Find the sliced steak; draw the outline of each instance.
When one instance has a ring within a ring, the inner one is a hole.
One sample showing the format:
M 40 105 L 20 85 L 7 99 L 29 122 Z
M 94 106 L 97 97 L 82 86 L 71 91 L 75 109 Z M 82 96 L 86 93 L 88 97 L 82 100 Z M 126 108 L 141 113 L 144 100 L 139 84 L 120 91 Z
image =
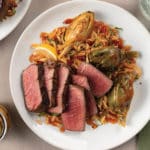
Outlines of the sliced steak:
M 91 116 L 96 114 L 97 112 L 97 108 L 95 99 L 93 95 L 90 90 L 90 88 L 87 77 L 86 76 L 78 75 L 72 75 L 72 80 L 73 84 L 79 85 L 80 86 L 86 89 L 85 91 L 86 101 L 87 112 L 87 116 Z
M 42 77 L 43 75 L 43 69 L 42 65 L 37 65 L 33 64 L 28 67 L 28 68 L 23 71 L 22 78 L 23 88 L 25 99 L 25 104 L 27 108 L 29 111 L 38 112 L 43 111 L 45 109 L 47 102 L 48 99 L 46 91 L 44 87 L 44 82 Z
M 112 86 L 113 83 L 112 82 L 109 78 L 100 71 L 93 66 L 93 65 L 83 62 L 82 62 L 77 69 L 77 72 L 82 75 L 87 76 L 93 95 L 98 97 L 102 96 L 109 91 Z
M 69 76 L 70 72 L 68 67 L 63 64 L 59 64 L 58 69 L 58 86 L 56 100 L 56 107 L 53 107 L 49 109 L 49 112 L 52 113 L 58 113 L 56 114 L 62 113 L 65 108 L 67 98 L 68 84 Z
M 87 101 L 87 106 L 86 104 L 87 110 L 87 116 L 89 117 L 94 115 L 97 114 L 98 111 L 97 108 L 95 99 L 92 93 L 90 92 L 92 91 L 87 91 L 86 89 L 85 93 Z
M 69 93 L 68 108 L 62 115 L 62 119 L 64 127 L 66 130 L 77 131 L 83 131 L 85 128 L 86 109 L 86 104 L 85 100 L 84 89 L 78 86 L 73 85 L 69 85 Z
M 88 90 L 90 90 L 90 88 L 87 77 L 82 75 L 72 75 L 72 80 L 73 84 L 79 85 L 80 86 Z
M 56 102 L 57 86 L 57 72 L 56 63 L 51 64 L 45 63 L 44 66 L 44 72 L 45 84 L 48 95 L 49 101 L 49 107 L 53 107 L 56 106 Z

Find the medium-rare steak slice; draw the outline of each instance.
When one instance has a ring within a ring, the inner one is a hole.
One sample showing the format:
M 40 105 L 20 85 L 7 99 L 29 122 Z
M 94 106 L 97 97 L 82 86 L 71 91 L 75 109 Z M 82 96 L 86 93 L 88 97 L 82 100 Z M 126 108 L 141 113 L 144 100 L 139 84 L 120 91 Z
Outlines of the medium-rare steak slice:
M 46 108 L 49 104 L 48 98 L 48 94 L 46 90 L 45 83 L 44 72 L 44 68 L 43 63 L 41 63 L 37 65 L 38 67 L 38 78 L 40 86 L 41 93 L 42 95 L 42 99 L 43 103 L 41 104 L 46 105 Z
M 73 84 L 79 85 L 80 86 L 86 89 L 85 91 L 86 101 L 87 113 L 86 111 L 87 115 L 87 116 L 91 116 L 96 114 L 97 112 L 97 108 L 95 99 L 93 95 L 90 90 L 90 88 L 87 77 L 86 76 L 78 75 L 72 75 L 72 80 Z
M 95 99 L 92 93 L 90 92 L 92 91 L 87 91 L 86 89 L 85 94 L 87 101 L 87 106 L 86 104 L 87 110 L 87 116 L 89 117 L 94 115 L 97 114 L 98 111 L 97 108 Z
M 75 75 L 72 75 L 72 80 L 73 84 L 76 84 L 88 90 L 90 90 L 90 88 L 87 77 L 82 75 L 77 75 L 79 74 Z
M 65 108 L 67 98 L 68 84 L 69 76 L 70 72 L 68 67 L 61 63 L 59 64 L 58 65 L 58 83 L 56 101 L 56 107 L 53 107 L 49 109 L 49 112 L 52 113 L 58 113 L 56 114 L 62 113 Z
M 47 98 L 47 93 L 45 91 L 44 84 L 42 76 L 43 76 L 43 69 L 41 64 L 39 65 L 32 64 L 23 71 L 22 78 L 23 88 L 25 100 L 25 104 L 28 110 L 31 111 L 35 112 L 39 112 L 44 110 L 46 106 L 48 97 Z
M 44 72 L 45 84 L 48 95 L 49 101 L 49 107 L 53 107 L 56 106 L 56 102 L 57 86 L 57 72 L 56 63 L 50 63 L 52 64 L 46 63 L 44 65 Z
M 77 69 L 77 72 L 82 75 L 87 76 L 93 95 L 98 97 L 102 96 L 109 91 L 112 86 L 113 83 L 112 82 L 109 78 L 100 71 L 93 66 L 93 65 L 83 62 L 82 62 Z
M 79 86 L 73 85 L 69 85 L 69 92 L 68 97 L 69 95 L 68 103 L 68 107 L 66 111 L 62 114 L 62 119 L 64 127 L 66 130 L 77 131 L 83 131 L 85 128 L 86 111 L 86 104 L 85 100 L 84 89 Z

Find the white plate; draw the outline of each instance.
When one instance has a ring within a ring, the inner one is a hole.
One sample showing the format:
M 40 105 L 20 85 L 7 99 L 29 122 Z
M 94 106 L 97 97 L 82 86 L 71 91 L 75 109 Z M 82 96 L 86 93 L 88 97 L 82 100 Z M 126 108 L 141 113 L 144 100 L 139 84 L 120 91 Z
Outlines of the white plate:
M 131 138 L 135 135 L 142 129 L 149 119 L 150 115 L 150 91 L 149 93 L 150 85 L 150 74 L 149 70 L 150 62 L 150 36 L 148 32 L 140 22 L 128 12 L 114 5 L 105 2 L 92 0 L 94 1 L 72 1 L 60 4 L 48 10 L 43 13 L 32 22 L 26 29 L 23 33 L 18 42 L 16 46 L 12 57 L 10 69 L 10 86 L 13 99 L 16 106 L 20 114 L 24 121 L 32 131 L 44 140 L 51 144 L 64 149 L 77 150 L 98 150 L 109 149 L 117 146 L 123 143 Z M 36 43 L 40 42 L 39 34 L 43 31 L 48 32 L 57 27 L 62 25 L 64 19 L 73 17 L 87 10 L 93 11 L 96 15 L 96 19 L 101 20 L 109 24 L 119 27 L 124 28 L 120 35 L 125 39 L 125 43 L 133 46 L 133 49 L 137 50 L 141 53 L 141 57 L 138 61 L 138 63 L 141 67 L 143 71 L 143 75 L 135 84 L 135 92 L 130 110 L 127 119 L 127 127 L 122 127 L 118 125 L 111 125 L 111 124 L 100 126 L 94 130 L 87 126 L 85 132 L 70 132 L 60 133 L 57 128 L 44 124 L 39 126 L 35 121 L 36 116 L 28 112 L 25 107 L 21 84 L 21 75 L 23 70 L 30 64 L 28 58 L 31 53 L 30 46 L 32 43 Z M 143 82 L 140 86 L 139 82 Z
M 6 36 L 12 32 L 21 21 L 25 15 L 30 5 L 31 1 L 32 0 L 22 0 L 22 1 L 18 3 L 18 7 L 16 9 L 16 14 L 14 16 L 10 17 L 9 17 L 5 20 L 2 21 L 4 22 L 0 22 L 0 41 L 6 37 Z

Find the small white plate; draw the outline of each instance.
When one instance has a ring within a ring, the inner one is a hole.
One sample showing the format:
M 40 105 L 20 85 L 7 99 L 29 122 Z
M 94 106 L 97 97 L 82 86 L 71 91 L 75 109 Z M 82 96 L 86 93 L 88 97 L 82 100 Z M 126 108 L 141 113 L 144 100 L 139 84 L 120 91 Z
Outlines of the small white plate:
M 142 24 L 133 16 L 130 13 L 119 7 L 102 1 L 97 1 L 94 0 L 90 1 L 71 1 L 60 4 L 48 10 L 43 13 L 32 22 L 26 29 L 21 36 L 15 48 L 12 58 L 10 68 L 10 86 L 13 99 L 19 113 L 25 122 L 32 131 L 44 140 L 51 144 L 64 149 L 75 150 L 100 150 L 113 148 L 125 142 L 137 134 L 144 126 L 148 121 L 150 117 L 150 74 L 149 70 L 150 62 L 150 36 L 148 32 Z M 28 60 L 29 56 L 31 53 L 30 45 L 33 43 L 37 43 L 41 41 L 39 36 L 41 32 L 49 32 L 55 28 L 63 25 L 62 23 L 64 19 L 73 17 L 87 10 L 95 12 L 96 19 L 101 20 L 111 25 L 123 28 L 121 35 L 125 41 L 126 44 L 132 45 L 134 50 L 138 50 L 141 54 L 141 58 L 138 59 L 138 65 L 143 69 L 143 74 L 141 78 L 134 85 L 135 92 L 129 113 L 127 119 L 127 126 L 123 127 L 116 125 L 109 124 L 100 126 L 94 130 L 87 126 L 85 132 L 68 132 L 62 133 L 56 128 L 50 125 L 43 124 L 41 125 L 37 124 L 35 120 L 37 116 L 32 114 L 27 111 L 24 104 L 24 100 L 21 83 L 21 75 L 23 70 L 30 64 Z
M 22 1 L 18 3 L 18 7 L 16 9 L 16 14 L 13 16 L 9 17 L 1 22 L 0 23 L 0 41 L 3 39 L 12 32 L 21 21 L 25 15 L 30 5 L 31 1 L 32 0 L 22 0 Z

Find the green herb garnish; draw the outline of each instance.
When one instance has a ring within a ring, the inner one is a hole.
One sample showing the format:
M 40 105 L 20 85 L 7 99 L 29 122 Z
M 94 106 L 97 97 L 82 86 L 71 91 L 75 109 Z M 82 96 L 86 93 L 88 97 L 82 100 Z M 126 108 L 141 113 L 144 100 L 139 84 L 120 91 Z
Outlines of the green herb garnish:
M 123 28 L 119 27 L 115 27 L 115 29 L 119 30 L 123 30 Z
M 45 113 L 47 112 L 42 112 L 37 115 L 40 117 L 41 117 L 47 114 Z

